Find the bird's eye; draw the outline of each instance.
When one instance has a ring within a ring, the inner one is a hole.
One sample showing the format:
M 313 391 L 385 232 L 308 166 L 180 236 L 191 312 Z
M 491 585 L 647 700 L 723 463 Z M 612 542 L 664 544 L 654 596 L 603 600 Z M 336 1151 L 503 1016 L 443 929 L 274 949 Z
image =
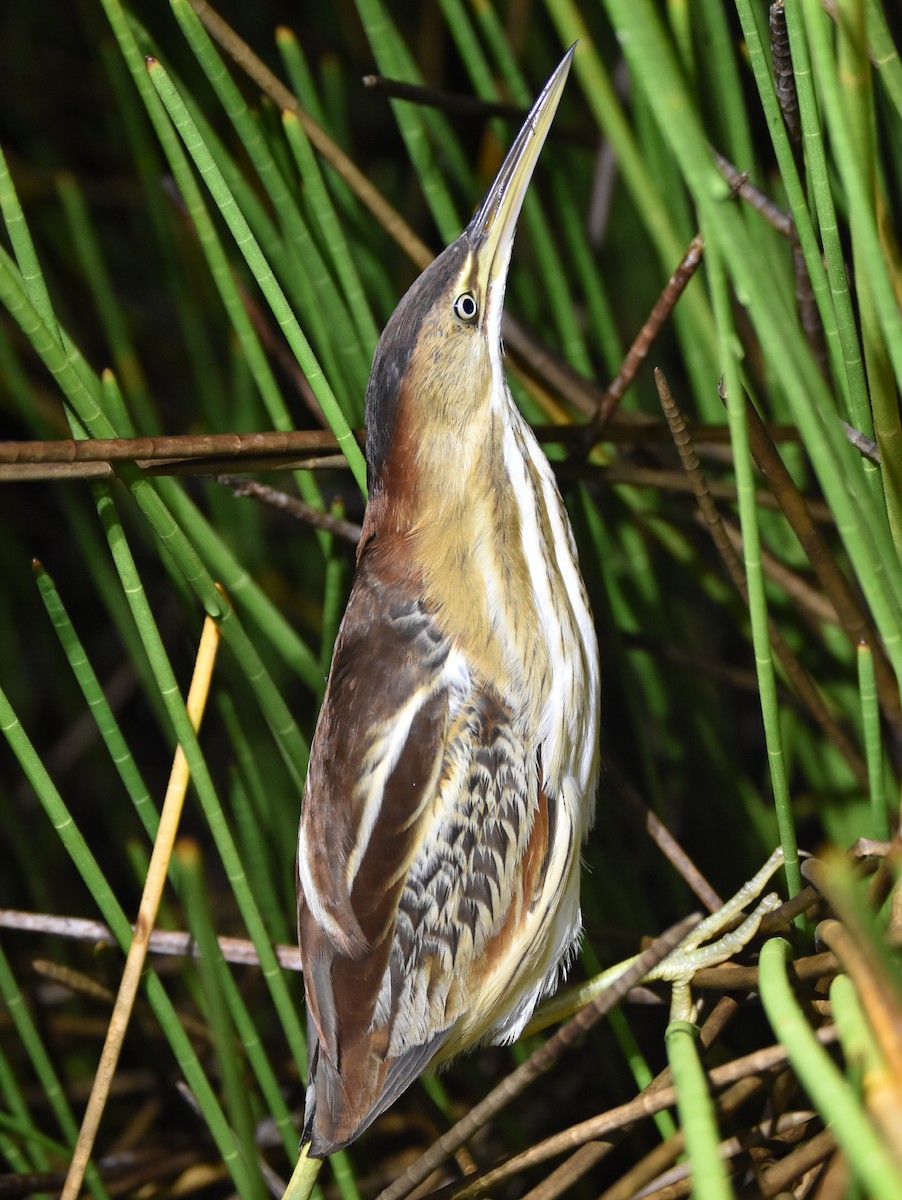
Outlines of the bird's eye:
M 467 291 L 461 294 L 453 301 L 453 310 L 457 318 L 466 323 L 473 323 L 476 319 L 478 315 L 478 305 L 475 297 L 472 292 Z

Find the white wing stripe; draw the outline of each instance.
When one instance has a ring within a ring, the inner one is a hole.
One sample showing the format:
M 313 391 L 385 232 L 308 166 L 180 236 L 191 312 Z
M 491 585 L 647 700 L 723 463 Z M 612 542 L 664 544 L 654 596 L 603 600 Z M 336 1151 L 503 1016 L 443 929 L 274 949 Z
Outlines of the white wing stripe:
M 381 810 L 386 785 L 405 748 L 414 719 L 428 701 L 439 691 L 446 688 L 458 693 L 467 682 L 464 660 L 458 652 L 450 652 L 447 657 L 442 669 L 427 686 L 418 689 L 390 720 L 383 723 L 374 739 L 363 766 L 363 777 L 357 789 L 366 793 L 353 847 L 348 857 L 345 869 L 345 881 L 349 894 L 360 868 Z

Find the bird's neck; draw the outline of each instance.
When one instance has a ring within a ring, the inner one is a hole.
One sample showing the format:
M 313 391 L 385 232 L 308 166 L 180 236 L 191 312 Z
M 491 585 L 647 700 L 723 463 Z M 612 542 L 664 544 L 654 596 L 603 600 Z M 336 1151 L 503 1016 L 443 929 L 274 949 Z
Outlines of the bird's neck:
M 426 528 L 442 526 L 449 535 L 470 525 L 482 496 L 504 483 L 499 474 L 503 455 L 505 416 L 487 410 L 460 428 L 427 413 L 399 427 L 377 477 L 371 481 L 371 495 L 365 518 L 365 533 L 370 535 L 418 538 Z
M 415 442 L 394 444 L 381 478 L 375 481 L 366 514 L 361 549 L 380 574 L 396 584 L 406 579 L 423 599 L 443 629 L 488 678 L 516 685 L 518 649 L 511 641 L 511 630 L 521 649 L 542 643 L 522 534 L 522 518 L 516 491 L 509 474 L 510 460 L 523 436 L 533 437 L 512 406 L 510 411 L 487 412 L 484 419 L 466 430 L 438 429 L 421 430 Z

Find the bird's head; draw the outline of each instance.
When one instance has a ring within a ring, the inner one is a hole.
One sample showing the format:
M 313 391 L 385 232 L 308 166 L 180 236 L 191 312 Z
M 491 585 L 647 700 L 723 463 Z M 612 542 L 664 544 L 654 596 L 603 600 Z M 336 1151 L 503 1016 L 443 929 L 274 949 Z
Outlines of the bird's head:
M 427 267 L 401 300 L 385 328 L 376 351 L 366 397 L 367 454 L 370 492 L 404 486 L 415 477 L 421 451 L 431 457 L 437 437 L 443 442 L 442 457 L 451 452 L 450 468 L 454 467 L 453 447 L 479 436 L 483 418 L 507 397 L 502 365 L 501 324 L 504 294 L 515 232 L 524 197 L 560 99 L 573 56 L 571 47 L 536 101 L 480 207 L 461 235 Z

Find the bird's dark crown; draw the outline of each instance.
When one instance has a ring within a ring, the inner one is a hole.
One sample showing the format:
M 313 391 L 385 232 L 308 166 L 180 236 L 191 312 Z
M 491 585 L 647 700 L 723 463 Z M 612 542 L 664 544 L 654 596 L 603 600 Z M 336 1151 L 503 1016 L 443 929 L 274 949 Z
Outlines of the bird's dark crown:
M 479 296 L 475 276 L 475 249 L 466 230 L 426 268 L 401 299 L 388 322 L 377 345 L 366 394 L 366 451 L 369 487 L 378 486 L 401 416 L 401 393 L 412 402 L 403 407 L 409 420 L 420 403 L 453 407 L 455 383 L 466 383 L 471 371 L 460 371 L 461 359 L 478 359 L 485 344 L 483 314 L 484 297 Z

